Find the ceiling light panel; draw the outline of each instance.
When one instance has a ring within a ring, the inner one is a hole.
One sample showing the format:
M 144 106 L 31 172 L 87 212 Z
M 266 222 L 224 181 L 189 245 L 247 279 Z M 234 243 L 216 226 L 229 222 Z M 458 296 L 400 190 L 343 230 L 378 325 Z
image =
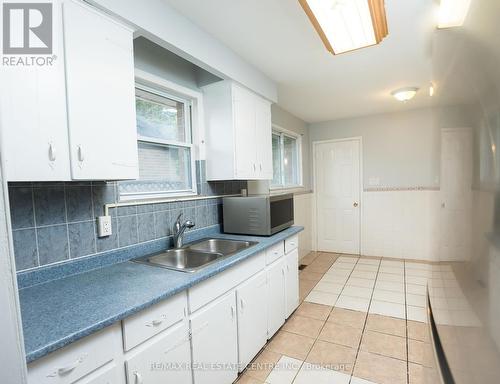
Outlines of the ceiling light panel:
M 438 28 L 446 28 L 462 26 L 466 18 L 472 0 L 441 0 L 440 2 L 438 20 Z
M 341 53 L 377 44 L 388 34 L 383 0 L 299 0 L 299 1 L 328 50 L 335 54 Z

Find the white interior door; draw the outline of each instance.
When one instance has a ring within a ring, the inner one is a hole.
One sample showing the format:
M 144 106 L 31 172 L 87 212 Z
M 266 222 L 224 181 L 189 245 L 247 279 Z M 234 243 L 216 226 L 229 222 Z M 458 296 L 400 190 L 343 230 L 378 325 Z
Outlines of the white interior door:
M 360 176 L 360 141 L 356 139 L 321 143 L 317 143 L 315 149 L 316 202 L 317 206 L 316 221 L 318 250 L 323 251 L 356 254 L 360 254 L 360 189 L 361 185 Z
M 463 261 L 468 259 L 470 251 L 471 214 L 472 156 L 472 137 L 470 129 L 462 128 L 458 129 L 443 129 L 441 135 L 441 182 L 440 249 L 440 260 L 452 260 Z

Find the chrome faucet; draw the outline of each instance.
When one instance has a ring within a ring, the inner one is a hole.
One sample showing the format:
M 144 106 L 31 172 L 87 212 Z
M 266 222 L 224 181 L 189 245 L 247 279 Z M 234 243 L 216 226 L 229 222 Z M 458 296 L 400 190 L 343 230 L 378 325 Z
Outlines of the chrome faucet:
M 190 220 L 186 220 L 182 225 L 181 222 L 181 218 L 183 214 L 182 211 L 178 216 L 175 222 L 173 229 L 174 244 L 174 248 L 181 248 L 183 244 L 183 235 L 185 231 L 187 228 L 191 228 L 195 226 L 194 222 Z

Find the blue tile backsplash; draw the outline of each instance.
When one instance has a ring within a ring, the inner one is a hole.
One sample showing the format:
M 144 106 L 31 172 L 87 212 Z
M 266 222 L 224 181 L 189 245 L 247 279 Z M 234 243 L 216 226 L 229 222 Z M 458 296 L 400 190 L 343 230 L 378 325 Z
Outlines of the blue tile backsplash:
M 222 212 L 221 199 L 210 199 L 128 206 L 110 210 L 113 232 L 110 237 L 97 238 L 96 216 L 103 215 L 103 204 L 118 202 L 118 182 L 67 182 L 65 183 L 9 183 L 9 193 L 16 265 L 17 271 L 20 271 L 87 256 L 169 236 L 174 221 L 179 213 L 195 221 L 195 230 L 222 223 Z M 239 193 L 242 188 L 247 188 L 246 181 L 205 182 L 205 163 L 197 161 L 198 189 L 200 195 L 209 196 Z

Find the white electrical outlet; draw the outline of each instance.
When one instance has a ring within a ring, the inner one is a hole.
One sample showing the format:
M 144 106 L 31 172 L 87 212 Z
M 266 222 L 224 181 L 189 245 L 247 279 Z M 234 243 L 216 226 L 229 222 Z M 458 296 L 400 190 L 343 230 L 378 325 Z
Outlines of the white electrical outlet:
M 112 233 L 112 225 L 111 216 L 99 216 L 98 219 L 98 237 L 103 237 L 110 236 Z

